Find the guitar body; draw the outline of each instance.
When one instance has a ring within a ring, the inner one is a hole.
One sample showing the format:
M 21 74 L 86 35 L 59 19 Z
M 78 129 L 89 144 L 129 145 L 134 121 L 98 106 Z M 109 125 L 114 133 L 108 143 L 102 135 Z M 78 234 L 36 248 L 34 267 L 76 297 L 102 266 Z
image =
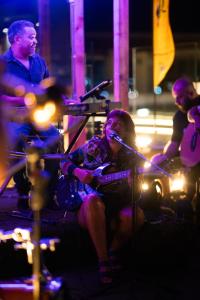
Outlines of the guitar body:
M 60 209 L 62 209 L 70 211 L 76 211 L 80 206 L 82 202 L 82 199 L 80 194 L 81 186 L 83 186 L 76 178 L 62 175 L 59 179 L 58 182 L 56 192 L 57 202 L 59 206 Z
M 127 180 L 127 178 L 130 172 L 130 170 L 120 171 L 113 165 L 108 163 L 106 163 L 96 169 L 94 173 L 94 182 L 92 185 L 92 187 L 101 193 L 120 193 L 124 188 L 124 184 Z
M 189 125 L 185 128 L 183 137 L 181 143 L 180 156 L 182 164 L 188 167 L 190 167 L 194 166 L 198 163 L 200 162 L 200 133 L 197 133 L 195 129 L 195 124 L 193 123 L 189 123 Z
M 94 179 L 91 185 L 82 184 L 79 180 L 74 177 L 65 176 L 63 175 L 59 178 L 57 188 L 57 202 L 60 208 L 70 211 L 76 211 L 80 206 L 83 201 L 83 197 L 90 193 L 94 192 L 105 193 L 118 193 L 123 190 L 123 183 L 125 179 L 127 179 L 128 175 L 130 172 L 129 170 L 125 171 L 116 172 L 116 168 L 110 164 L 107 163 L 99 167 L 94 171 L 93 176 L 94 174 Z

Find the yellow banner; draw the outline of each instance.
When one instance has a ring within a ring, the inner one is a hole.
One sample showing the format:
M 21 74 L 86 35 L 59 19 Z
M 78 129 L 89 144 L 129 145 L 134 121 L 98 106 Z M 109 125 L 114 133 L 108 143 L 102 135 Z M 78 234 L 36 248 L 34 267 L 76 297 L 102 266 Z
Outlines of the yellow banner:
M 173 62 L 175 54 L 175 50 L 173 38 L 169 20 L 169 0 L 153 0 L 153 80 L 154 88 L 159 85 L 164 78 L 171 66 Z

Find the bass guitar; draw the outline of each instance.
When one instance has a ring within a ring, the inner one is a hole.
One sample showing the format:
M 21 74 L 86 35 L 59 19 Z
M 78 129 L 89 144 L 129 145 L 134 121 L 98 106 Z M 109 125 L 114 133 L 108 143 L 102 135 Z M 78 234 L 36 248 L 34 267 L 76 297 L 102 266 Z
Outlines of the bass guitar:
M 83 197 L 94 190 L 101 193 L 109 192 L 113 191 L 118 192 L 122 187 L 123 181 L 127 179 L 131 173 L 131 170 L 127 170 L 116 172 L 114 172 L 115 168 L 112 164 L 107 163 L 94 170 L 93 174 L 94 178 L 91 184 L 89 185 L 82 184 L 79 180 L 74 177 L 71 177 L 62 175 L 59 179 L 57 189 L 57 202 L 60 208 L 70 211 L 74 211 L 78 209 L 82 202 Z

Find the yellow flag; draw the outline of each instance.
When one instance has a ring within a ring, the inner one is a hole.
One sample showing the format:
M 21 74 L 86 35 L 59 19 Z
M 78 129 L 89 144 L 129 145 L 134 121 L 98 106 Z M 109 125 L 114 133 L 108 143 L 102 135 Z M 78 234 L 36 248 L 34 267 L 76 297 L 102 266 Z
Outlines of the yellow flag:
M 175 54 L 175 50 L 174 43 L 169 21 L 169 0 L 153 0 L 153 80 L 154 88 L 159 85 L 164 78 L 171 66 L 173 62 Z

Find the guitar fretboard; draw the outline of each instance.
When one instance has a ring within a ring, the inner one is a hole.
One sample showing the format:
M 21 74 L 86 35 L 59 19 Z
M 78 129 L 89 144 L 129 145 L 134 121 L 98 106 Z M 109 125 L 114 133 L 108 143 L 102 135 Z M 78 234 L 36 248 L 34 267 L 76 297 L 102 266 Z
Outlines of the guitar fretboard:
M 104 175 L 100 176 L 97 177 L 97 180 L 98 184 L 104 185 L 112 182 L 115 181 L 122 179 L 124 179 L 128 177 L 130 173 L 130 170 L 124 170 L 126 171 L 122 171 L 114 173 Z

